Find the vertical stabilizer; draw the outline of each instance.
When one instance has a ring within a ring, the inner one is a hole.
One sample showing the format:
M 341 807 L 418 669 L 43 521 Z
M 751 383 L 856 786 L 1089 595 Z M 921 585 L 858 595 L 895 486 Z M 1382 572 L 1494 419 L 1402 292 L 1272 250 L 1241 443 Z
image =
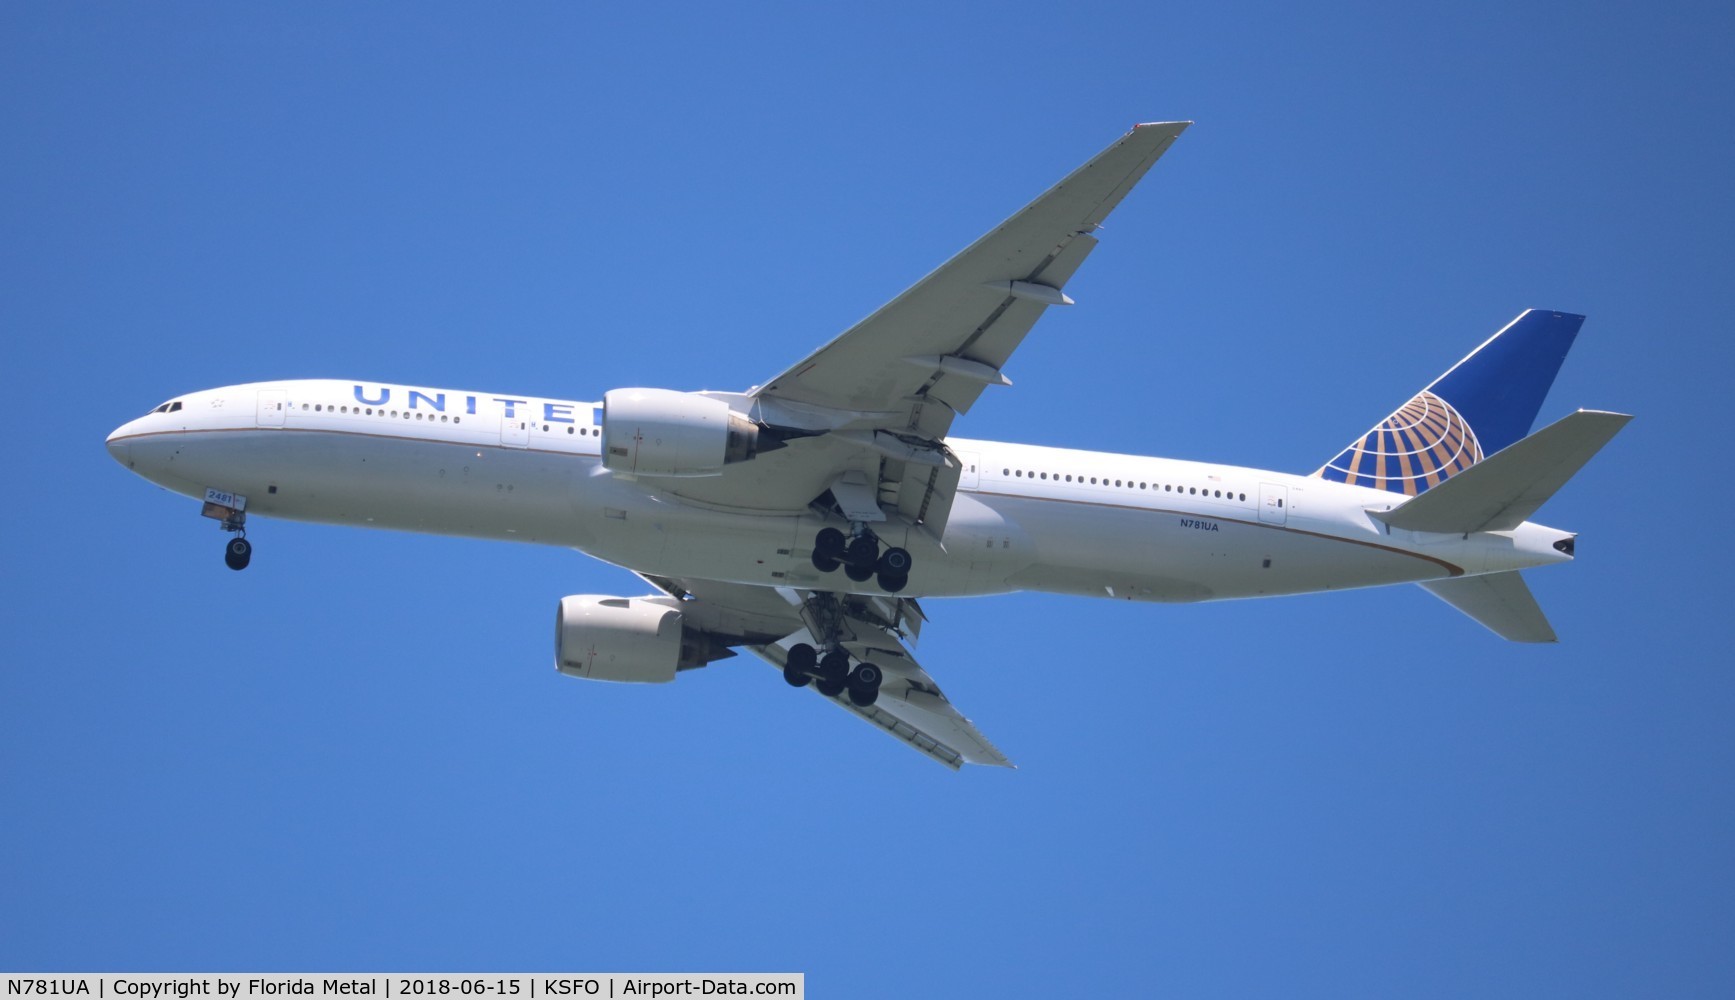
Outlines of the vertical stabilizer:
M 1526 437 L 1585 317 L 1579 315 L 1534 309 L 1526 311 L 1379 424 L 1351 444 L 1314 474 L 1322 478 L 1414 496 Z

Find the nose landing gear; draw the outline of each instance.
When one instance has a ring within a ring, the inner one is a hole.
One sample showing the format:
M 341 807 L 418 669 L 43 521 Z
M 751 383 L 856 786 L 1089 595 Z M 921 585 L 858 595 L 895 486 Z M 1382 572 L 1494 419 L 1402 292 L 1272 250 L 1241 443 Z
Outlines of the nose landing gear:
M 846 536 L 840 529 L 829 527 L 820 530 L 816 536 L 811 559 L 815 568 L 823 573 L 830 573 L 841 567 L 851 581 L 863 583 L 876 577 L 880 588 L 890 593 L 901 592 L 906 585 L 913 561 L 908 551 L 899 547 L 890 547 L 881 552 L 879 538 L 871 531 L 858 523 L 851 526 L 856 531 L 853 537 Z
M 225 543 L 224 562 L 232 570 L 239 571 L 248 567 L 253 548 L 246 538 L 246 498 L 238 494 L 212 489 L 207 489 L 201 515 L 220 521 L 221 529 L 236 536 Z

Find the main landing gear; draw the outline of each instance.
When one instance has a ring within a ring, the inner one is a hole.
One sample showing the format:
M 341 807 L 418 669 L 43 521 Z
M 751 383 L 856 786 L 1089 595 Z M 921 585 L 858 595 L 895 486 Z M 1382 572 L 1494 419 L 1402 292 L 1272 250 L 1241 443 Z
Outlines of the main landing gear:
M 834 649 L 820 656 L 813 645 L 799 643 L 789 648 L 784 669 L 784 680 L 793 687 L 804 687 L 811 682 L 821 694 L 834 698 L 846 692 L 851 703 L 859 707 L 871 706 L 878 698 L 883 673 L 875 664 L 863 662 L 850 669 L 850 655 L 841 649 Z
M 912 559 L 908 551 L 899 547 L 890 547 L 881 552 L 878 538 L 869 530 L 857 524 L 853 537 L 846 536 L 840 529 L 829 527 L 820 530 L 816 537 L 812 557 L 813 567 L 826 574 L 841 567 L 850 580 L 861 583 L 877 577 L 879 587 L 890 594 L 900 592 L 907 585 Z

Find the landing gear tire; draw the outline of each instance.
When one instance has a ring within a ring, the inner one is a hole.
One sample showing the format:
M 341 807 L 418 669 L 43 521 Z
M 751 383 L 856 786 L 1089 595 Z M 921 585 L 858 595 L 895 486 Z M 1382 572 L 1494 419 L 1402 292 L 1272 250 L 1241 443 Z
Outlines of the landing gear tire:
M 794 687 L 804 687 L 812 681 L 816 660 L 816 652 L 812 646 L 804 643 L 798 643 L 790 648 L 787 655 L 783 675 L 787 683 Z
M 857 582 L 866 582 L 874 577 L 875 571 L 872 566 L 862 567 L 852 563 L 844 565 L 845 574 L 851 580 Z
M 851 703 L 859 707 L 871 706 L 877 699 L 883 676 L 882 671 L 875 664 L 863 662 L 848 676 L 847 689 Z
M 225 546 L 224 562 L 231 569 L 237 571 L 243 570 L 249 565 L 253 546 L 243 537 L 237 537 L 228 541 Z
M 835 528 L 824 528 L 817 534 L 811 559 L 815 568 L 821 572 L 828 573 L 834 571 L 841 565 L 847 549 L 847 540 L 843 533 Z
M 820 551 L 834 558 L 840 558 L 847 549 L 848 540 L 844 533 L 836 528 L 828 527 L 822 529 L 817 533 L 815 543 L 815 551 Z
M 899 593 L 908 585 L 908 575 L 890 575 L 881 570 L 878 577 L 878 582 L 881 589 L 889 593 Z
M 887 549 L 880 557 L 877 563 L 877 571 L 883 576 L 907 577 L 909 573 L 913 562 L 909 552 L 901 547 L 893 547 Z
M 831 681 L 822 679 L 815 682 L 815 687 L 818 692 L 827 697 L 835 698 L 845 690 L 846 685 L 844 681 Z
M 871 534 L 863 534 L 849 542 L 845 560 L 848 564 L 873 570 L 876 566 L 879 558 L 879 543 Z
M 818 661 L 816 676 L 821 682 L 834 682 L 839 685 L 845 684 L 849 676 L 849 655 L 841 650 L 833 650 Z

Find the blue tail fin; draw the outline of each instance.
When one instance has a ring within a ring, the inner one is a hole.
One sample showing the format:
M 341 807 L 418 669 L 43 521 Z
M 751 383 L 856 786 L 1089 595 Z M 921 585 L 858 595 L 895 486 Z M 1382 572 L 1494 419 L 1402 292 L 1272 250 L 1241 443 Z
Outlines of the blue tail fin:
M 1314 474 L 1321 478 L 1409 495 L 1417 495 L 1526 436 L 1585 317 L 1542 310 L 1527 310 L 1382 422 L 1356 440 Z

